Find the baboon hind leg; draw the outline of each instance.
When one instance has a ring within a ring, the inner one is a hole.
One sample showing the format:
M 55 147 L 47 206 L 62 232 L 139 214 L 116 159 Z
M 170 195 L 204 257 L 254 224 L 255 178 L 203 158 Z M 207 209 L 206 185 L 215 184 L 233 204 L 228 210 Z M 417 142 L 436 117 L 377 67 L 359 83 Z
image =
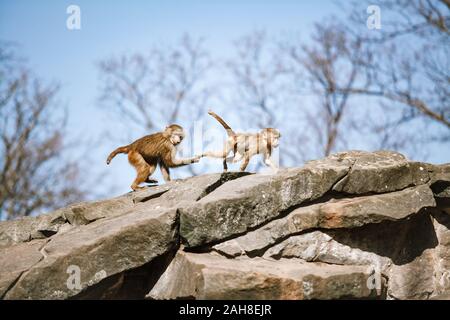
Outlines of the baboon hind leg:
M 223 172 L 227 172 L 228 168 L 227 163 L 227 159 L 226 156 L 223 160 Z
M 135 151 L 130 151 L 128 154 L 128 159 L 130 164 L 135 168 L 137 175 L 131 186 L 131 187 L 134 191 L 143 188 L 138 185 L 144 182 L 148 179 L 150 172 L 150 166 L 145 160 L 142 156 L 142 155 Z
M 157 165 L 156 161 L 155 163 L 149 163 L 149 173 L 147 179 L 144 181 L 147 183 L 158 183 L 158 180 L 149 177 L 155 172 Z

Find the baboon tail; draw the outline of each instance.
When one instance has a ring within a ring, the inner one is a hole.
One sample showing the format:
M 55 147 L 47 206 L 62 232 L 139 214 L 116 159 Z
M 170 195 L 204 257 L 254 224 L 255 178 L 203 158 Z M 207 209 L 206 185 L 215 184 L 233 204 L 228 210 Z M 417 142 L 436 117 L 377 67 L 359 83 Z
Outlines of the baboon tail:
M 109 165 L 111 161 L 117 154 L 122 153 L 128 153 L 129 151 L 129 146 L 123 146 L 116 149 L 112 152 L 110 154 L 107 159 L 106 163 Z
M 215 113 L 213 111 L 209 110 L 208 113 L 210 115 L 216 119 L 225 129 L 226 130 L 228 135 L 230 136 L 234 136 L 236 135 L 235 133 L 227 123 L 219 116 Z

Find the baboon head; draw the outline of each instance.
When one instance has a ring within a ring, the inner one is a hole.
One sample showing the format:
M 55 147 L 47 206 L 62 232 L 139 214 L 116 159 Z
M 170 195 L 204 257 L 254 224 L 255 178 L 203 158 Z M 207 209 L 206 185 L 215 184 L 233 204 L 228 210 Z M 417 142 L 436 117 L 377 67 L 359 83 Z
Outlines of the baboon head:
M 281 134 L 278 129 L 272 128 L 266 128 L 261 131 L 261 133 L 262 137 L 268 141 L 272 147 L 278 147 L 279 143 L 279 140 L 281 136 Z
M 177 145 L 181 143 L 185 136 L 185 135 L 184 131 L 182 127 L 176 124 L 171 124 L 165 128 L 165 134 L 173 145 Z

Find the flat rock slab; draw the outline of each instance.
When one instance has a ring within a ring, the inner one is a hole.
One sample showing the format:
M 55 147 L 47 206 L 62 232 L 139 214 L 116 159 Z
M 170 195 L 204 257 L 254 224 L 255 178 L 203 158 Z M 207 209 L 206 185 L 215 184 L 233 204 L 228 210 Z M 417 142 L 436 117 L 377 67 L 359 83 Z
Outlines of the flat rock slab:
M 336 200 L 295 209 L 286 216 L 272 221 L 261 227 L 244 235 L 223 243 L 213 246 L 216 250 L 230 256 L 236 255 L 236 252 L 245 252 L 249 254 L 266 248 L 283 239 L 308 229 L 321 228 L 327 229 L 360 227 L 365 224 L 377 223 L 387 220 L 397 220 L 402 219 L 420 211 L 421 209 L 435 206 L 435 201 L 431 189 L 426 185 L 410 188 L 401 191 L 383 194 Z
M 177 244 L 177 215 L 176 210 L 150 210 L 141 204 L 133 213 L 122 216 L 96 221 L 88 225 L 79 227 L 53 237 L 40 251 L 44 257 L 43 259 L 24 272 L 17 282 L 6 294 L 4 298 L 9 299 L 66 299 L 77 294 L 87 287 L 94 285 L 103 279 L 121 272 L 141 266 L 166 253 L 175 248 Z M 80 285 L 75 287 L 67 284 L 74 269 L 79 269 Z M 19 267 L 23 265 L 19 260 L 15 260 Z
M 146 200 L 146 196 L 155 192 L 153 187 L 141 191 L 135 196 L 134 201 L 137 202 L 145 202 L 147 206 L 152 206 L 156 208 L 169 208 L 173 207 L 180 208 L 186 206 L 193 205 L 198 200 L 206 196 L 224 183 L 250 175 L 249 173 L 243 172 L 231 172 L 227 173 L 216 173 L 193 177 L 186 179 L 174 180 L 167 184 L 168 188 L 167 192 L 163 192 L 160 196 L 153 199 Z M 164 190 L 162 189 L 157 189 L 157 191 Z
M 288 209 L 320 198 L 330 191 L 356 195 L 379 194 L 402 190 L 412 186 L 426 185 L 430 180 L 428 167 L 424 164 L 409 161 L 402 155 L 396 152 L 380 151 L 371 153 L 360 151 L 351 151 L 336 154 L 323 159 L 308 162 L 305 167 L 279 170 L 276 174 L 254 175 L 231 181 L 221 186 L 190 207 L 182 208 L 180 218 L 181 226 L 180 231 L 184 244 L 188 247 L 194 247 L 216 242 L 237 235 L 242 234 L 262 224 L 275 218 Z
M 89 224 L 98 220 L 132 213 L 138 204 L 143 203 L 156 209 L 167 208 L 175 208 L 193 203 L 225 182 L 245 176 L 250 174 L 244 172 L 222 173 L 204 175 L 186 179 L 174 180 L 164 185 L 148 187 L 110 199 L 78 203 L 70 205 L 47 214 L 43 214 L 36 217 L 26 217 L 19 220 L 0 222 L 0 248 L 4 248 L 18 243 L 30 241 L 34 239 L 43 239 L 51 237 L 62 230 L 66 231 L 70 228 Z
M 208 253 L 204 254 L 185 253 L 180 251 L 148 295 L 147 298 L 160 299 L 193 298 L 200 299 L 328 299 L 351 298 L 376 298 L 376 291 L 369 289 L 367 284 L 370 276 L 370 269 L 366 266 L 342 266 L 317 263 L 306 263 L 299 259 L 282 259 L 277 261 L 258 258 L 227 259 L 221 256 Z
M 0 249 L 0 298 L 2 298 L 23 273 L 43 259 L 43 255 L 40 251 L 47 242 L 49 240 L 43 239 L 45 240 L 34 240 L 30 242 L 19 244 L 8 248 Z
M 278 174 L 256 175 L 247 176 L 239 179 L 227 182 L 191 206 L 180 209 L 180 233 L 186 246 L 191 247 L 199 246 L 242 233 L 278 216 L 282 211 L 305 202 L 314 200 L 324 195 L 340 179 L 348 172 L 351 164 L 347 161 L 337 161 L 331 158 L 324 161 L 318 161 L 301 168 L 279 170 Z
M 378 255 L 373 252 L 365 251 L 359 248 L 352 243 L 348 244 L 342 243 L 333 238 L 333 232 L 327 233 L 318 230 L 290 237 L 282 242 L 271 247 L 265 252 L 263 256 L 269 258 L 298 258 L 310 262 L 322 262 L 331 264 L 348 265 L 371 265 L 379 267 L 381 270 L 385 270 L 390 262 L 389 258 Z
M 129 193 L 122 196 L 106 200 L 76 203 L 49 213 L 40 215 L 36 217 L 26 217 L 18 220 L 8 221 L 0 223 L 0 248 L 35 239 L 41 239 L 48 238 L 59 232 L 61 227 L 65 225 L 75 226 L 84 225 L 109 216 L 119 215 L 133 208 L 133 203 Z
M 66 221 L 62 215 L 60 210 L 54 212 L 36 217 L 26 217 L 18 220 L 6 221 L 0 222 L 0 249 L 16 244 L 33 240 L 34 239 L 43 239 L 57 233 L 59 229 Z
M 400 190 L 412 186 L 421 185 L 427 183 L 430 179 L 426 164 L 408 161 L 402 154 L 390 151 L 363 152 L 358 151 L 339 153 L 332 156 L 341 158 L 344 160 L 348 159 L 353 160 L 353 164 L 347 176 L 333 187 L 334 191 L 350 194 L 383 193 Z

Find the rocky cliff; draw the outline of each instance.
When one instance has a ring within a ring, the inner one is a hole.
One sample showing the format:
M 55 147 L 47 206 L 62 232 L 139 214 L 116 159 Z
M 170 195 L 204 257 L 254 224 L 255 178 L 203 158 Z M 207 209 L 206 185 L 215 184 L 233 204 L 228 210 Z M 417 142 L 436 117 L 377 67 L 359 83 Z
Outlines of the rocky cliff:
M 401 154 L 383 151 L 373 153 L 350 151 L 307 163 L 304 167 L 283 169 L 272 175 L 239 173 L 213 174 L 195 177 L 137 191 L 109 200 L 75 204 L 45 215 L 0 223 L 0 297 L 4 299 L 39 299 L 134 298 L 161 299 L 193 298 L 200 299 L 423 299 L 444 297 L 450 295 L 450 165 L 434 165 L 409 161 Z

